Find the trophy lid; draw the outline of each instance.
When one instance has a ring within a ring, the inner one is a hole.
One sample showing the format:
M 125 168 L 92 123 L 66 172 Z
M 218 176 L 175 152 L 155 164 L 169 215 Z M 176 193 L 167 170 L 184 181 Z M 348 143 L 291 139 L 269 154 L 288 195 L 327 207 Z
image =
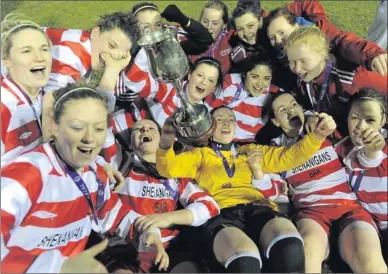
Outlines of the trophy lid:
M 163 41 L 167 39 L 169 35 L 170 36 L 174 36 L 174 31 L 169 28 L 164 28 L 159 30 L 147 33 L 141 36 L 141 37 L 137 42 L 137 44 L 141 47 L 145 46 L 149 46 Z

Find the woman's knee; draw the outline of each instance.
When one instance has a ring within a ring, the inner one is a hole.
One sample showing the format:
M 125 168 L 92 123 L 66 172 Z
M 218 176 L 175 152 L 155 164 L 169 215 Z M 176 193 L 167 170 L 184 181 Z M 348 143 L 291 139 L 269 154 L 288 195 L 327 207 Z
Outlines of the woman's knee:
M 320 224 L 315 221 L 311 219 L 303 219 L 297 222 L 297 228 L 304 242 L 306 248 L 310 248 L 310 247 L 314 248 L 314 254 L 321 253 L 326 253 L 328 249 L 329 243 L 327 234 L 324 228 Z
M 275 238 L 280 235 L 287 234 L 298 234 L 297 228 L 295 226 L 291 221 L 285 218 L 279 217 L 269 220 L 268 221 L 261 232 L 259 242 L 260 240 L 260 247 L 263 249 L 267 249 L 271 241 Z
M 213 247 L 214 252 L 218 261 L 224 264 L 228 258 L 233 254 L 237 252 L 258 252 L 258 249 L 256 245 L 244 232 L 237 228 L 233 227 L 228 227 L 219 231 L 214 238 Z
M 311 219 L 302 219 L 297 222 L 297 227 L 304 242 L 304 249 L 306 264 L 306 271 L 320 271 L 322 263 L 328 257 L 330 249 L 329 248 L 329 242 L 327 234 L 324 228 L 317 222 Z
M 237 228 L 223 228 L 215 237 L 213 245 L 216 258 L 221 264 L 223 264 L 228 273 L 259 273 L 262 265 L 259 251 L 256 245 L 244 232 Z
M 263 248 L 265 256 L 269 261 L 271 267 L 274 272 L 295 272 L 299 273 L 304 272 L 305 267 L 305 262 L 303 241 L 295 226 L 288 219 L 282 218 L 277 218 L 272 220 L 265 226 L 261 235 L 260 236 L 260 243 L 264 245 Z
M 341 233 L 339 239 L 339 246 L 340 254 L 343 260 L 352 266 L 355 265 L 363 265 L 368 264 L 381 263 L 382 259 L 382 253 L 380 240 L 377 232 L 375 228 L 370 224 L 366 222 L 360 221 L 356 221 L 346 227 Z

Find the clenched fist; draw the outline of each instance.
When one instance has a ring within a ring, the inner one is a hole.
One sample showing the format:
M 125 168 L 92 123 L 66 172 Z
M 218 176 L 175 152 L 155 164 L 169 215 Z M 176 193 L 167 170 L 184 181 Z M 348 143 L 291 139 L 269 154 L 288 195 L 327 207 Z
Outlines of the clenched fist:
M 116 49 L 114 49 L 109 52 L 105 52 L 101 53 L 101 58 L 104 60 L 105 64 L 105 69 L 108 70 L 113 70 L 118 73 L 128 65 L 131 59 L 131 55 L 130 51 L 126 52 Z
M 159 147 L 162 149 L 169 149 L 174 143 L 176 135 L 176 131 L 173 125 L 173 123 L 172 118 L 168 118 L 165 122 L 162 129 L 162 134 L 161 134 Z
M 318 115 L 319 121 L 316 127 L 313 132 L 314 132 L 317 138 L 323 140 L 333 133 L 335 130 L 337 125 L 332 117 L 325 113 L 321 113 Z
M 263 178 L 264 176 L 263 171 L 262 173 L 260 162 L 263 158 L 264 157 L 264 153 L 258 148 L 256 148 L 247 153 L 248 159 L 248 164 L 250 168 L 255 179 L 259 180 Z
M 380 151 L 384 148 L 385 144 L 385 140 L 382 134 L 380 133 L 376 130 L 371 128 L 367 128 L 362 132 L 360 137 L 364 145 L 364 149 L 365 153 L 368 158 L 372 159 L 377 157 L 379 151 Z

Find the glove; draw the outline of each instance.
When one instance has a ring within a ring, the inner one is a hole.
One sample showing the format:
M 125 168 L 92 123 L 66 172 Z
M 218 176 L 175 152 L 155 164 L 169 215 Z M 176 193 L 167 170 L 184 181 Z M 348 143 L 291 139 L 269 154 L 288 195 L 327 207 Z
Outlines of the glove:
M 117 100 L 122 101 L 131 102 L 135 100 L 139 94 L 135 92 L 131 91 L 133 90 L 128 90 L 124 93 L 123 93 L 118 96 Z
M 121 93 L 116 99 L 116 106 L 118 106 L 122 108 L 128 108 L 131 103 L 138 97 L 138 93 L 136 93 L 128 89 L 127 89 L 125 93 Z
M 161 16 L 167 20 L 167 21 L 174 22 L 178 23 L 183 26 L 187 26 L 190 20 L 190 18 L 184 15 L 176 5 L 172 4 L 172 5 L 167 6 L 163 12 L 162 11 Z

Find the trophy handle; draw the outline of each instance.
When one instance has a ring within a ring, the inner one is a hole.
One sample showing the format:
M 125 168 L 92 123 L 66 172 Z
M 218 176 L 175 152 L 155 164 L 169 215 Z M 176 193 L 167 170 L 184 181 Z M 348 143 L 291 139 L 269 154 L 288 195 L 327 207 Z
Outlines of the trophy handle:
M 172 84 L 176 91 L 176 93 L 181 102 L 182 107 L 184 114 L 184 119 L 192 119 L 196 117 L 197 116 L 196 112 L 193 107 L 191 103 L 190 103 L 186 100 L 184 98 L 183 92 L 180 84 L 180 80 L 178 79 L 177 79 L 172 82 Z

